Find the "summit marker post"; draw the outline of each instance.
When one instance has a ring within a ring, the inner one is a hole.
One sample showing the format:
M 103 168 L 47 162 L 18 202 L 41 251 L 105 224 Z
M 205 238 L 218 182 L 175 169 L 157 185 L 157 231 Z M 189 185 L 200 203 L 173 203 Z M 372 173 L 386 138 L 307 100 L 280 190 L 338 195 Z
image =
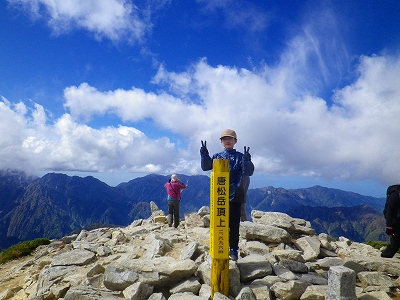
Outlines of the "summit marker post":
M 212 299 L 215 292 L 219 292 L 226 296 L 229 296 L 229 184 L 230 180 L 229 167 L 229 161 L 225 159 L 213 159 L 213 167 L 210 178 L 210 254 L 212 258 L 211 277 Z

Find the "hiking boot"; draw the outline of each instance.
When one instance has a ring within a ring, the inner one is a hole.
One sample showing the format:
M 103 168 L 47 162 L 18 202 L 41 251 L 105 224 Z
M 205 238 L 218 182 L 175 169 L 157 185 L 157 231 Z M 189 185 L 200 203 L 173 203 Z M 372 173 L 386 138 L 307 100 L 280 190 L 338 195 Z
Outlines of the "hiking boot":
M 237 261 L 238 259 L 238 250 L 236 249 L 230 249 L 229 258 L 234 261 Z

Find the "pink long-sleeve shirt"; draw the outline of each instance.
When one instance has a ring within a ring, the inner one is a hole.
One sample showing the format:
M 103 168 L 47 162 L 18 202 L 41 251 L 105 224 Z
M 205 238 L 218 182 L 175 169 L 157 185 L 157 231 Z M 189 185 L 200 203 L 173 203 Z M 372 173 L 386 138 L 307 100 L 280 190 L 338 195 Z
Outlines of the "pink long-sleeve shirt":
M 183 183 L 181 182 L 169 181 L 171 182 L 167 182 L 164 186 L 166 188 L 167 192 L 168 195 L 167 200 L 181 200 L 181 190 L 185 189 L 186 187 L 187 186 Z

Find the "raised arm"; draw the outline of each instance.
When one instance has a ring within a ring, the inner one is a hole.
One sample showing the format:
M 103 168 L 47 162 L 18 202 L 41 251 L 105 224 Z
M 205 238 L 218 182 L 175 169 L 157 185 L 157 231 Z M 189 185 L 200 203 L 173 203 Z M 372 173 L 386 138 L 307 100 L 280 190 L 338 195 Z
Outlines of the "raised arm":
M 254 165 L 251 160 L 251 156 L 249 152 L 250 148 L 251 147 L 248 147 L 244 146 L 243 163 L 243 175 L 251 176 L 254 172 Z
M 206 144 L 206 141 L 201 141 L 202 146 L 201 146 L 200 150 L 201 160 L 201 167 L 203 171 L 207 171 L 212 169 L 212 159 L 209 154 Z

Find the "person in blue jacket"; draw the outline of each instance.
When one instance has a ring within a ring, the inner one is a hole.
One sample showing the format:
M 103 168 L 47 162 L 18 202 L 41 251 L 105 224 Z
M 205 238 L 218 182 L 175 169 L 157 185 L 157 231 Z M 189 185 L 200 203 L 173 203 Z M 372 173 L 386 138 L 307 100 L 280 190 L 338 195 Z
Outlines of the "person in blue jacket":
M 238 258 L 239 233 L 241 212 L 241 206 L 245 201 L 245 194 L 242 187 L 241 182 L 243 175 L 250 176 L 254 173 L 254 165 L 251 160 L 251 156 L 249 152 L 249 148 L 244 147 L 244 153 L 235 150 L 234 147 L 237 142 L 237 136 L 235 131 L 231 129 L 226 129 L 221 134 L 220 139 L 221 143 L 224 148 L 222 152 L 217 153 L 210 157 L 206 144 L 206 141 L 201 141 L 202 145 L 200 149 L 201 161 L 201 167 L 203 171 L 212 170 L 213 159 L 225 159 L 229 160 L 230 179 L 229 194 L 229 212 L 229 237 L 230 251 L 229 256 L 231 259 L 236 261 Z

